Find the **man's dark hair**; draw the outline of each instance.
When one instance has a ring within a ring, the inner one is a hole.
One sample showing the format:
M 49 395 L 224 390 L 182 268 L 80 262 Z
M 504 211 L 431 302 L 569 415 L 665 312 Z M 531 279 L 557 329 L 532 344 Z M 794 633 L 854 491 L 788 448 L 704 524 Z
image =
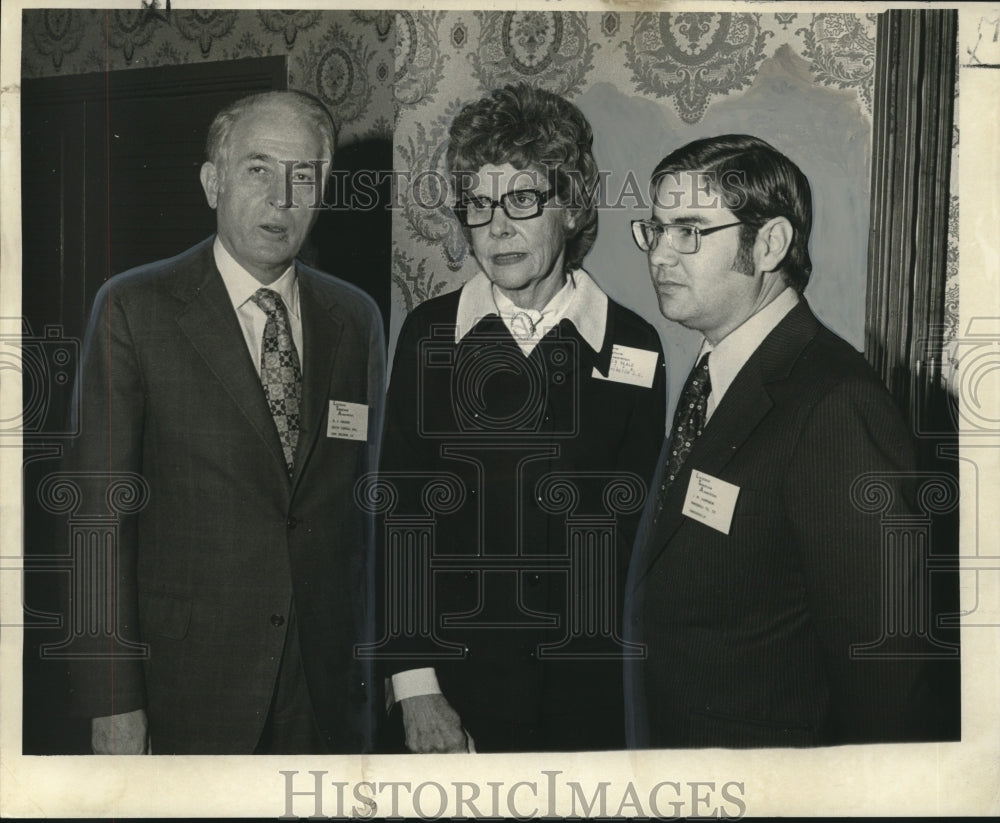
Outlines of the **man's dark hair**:
M 662 177 L 678 172 L 696 171 L 708 173 L 712 192 L 720 196 L 736 217 L 744 223 L 740 230 L 741 259 L 745 259 L 760 227 L 775 216 L 787 218 L 793 229 L 793 238 L 780 270 L 787 284 L 800 293 L 806 288 L 812 269 L 808 248 L 812 217 L 811 206 L 811 190 L 808 180 L 796 164 L 763 140 L 749 135 L 730 134 L 693 141 L 667 155 L 657 166 L 652 175 L 654 190 Z
M 574 229 L 566 245 L 564 268 L 566 272 L 579 268 L 597 235 L 597 195 L 598 169 L 592 153 L 593 132 L 585 117 L 577 107 L 557 94 L 521 82 L 495 91 L 476 102 L 466 105 L 455 118 L 450 129 L 446 160 L 458 198 L 468 189 L 468 183 L 482 166 L 508 163 L 520 170 L 535 169 L 545 174 L 561 203 L 577 212 Z M 467 240 L 471 234 L 465 229 Z

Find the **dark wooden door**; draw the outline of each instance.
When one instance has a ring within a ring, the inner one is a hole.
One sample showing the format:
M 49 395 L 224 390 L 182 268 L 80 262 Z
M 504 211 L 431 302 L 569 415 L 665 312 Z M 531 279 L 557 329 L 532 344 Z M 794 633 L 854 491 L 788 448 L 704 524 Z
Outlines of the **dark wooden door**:
M 250 92 L 287 88 L 286 58 L 279 57 L 25 80 L 22 94 L 23 302 L 25 316 L 33 322 L 60 323 L 67 334 L 80 334 L 95 293 L 106 278 L 130 267 L 177 254 L 214 231 L 214 213 L 208 208 L 198 178 L 208 126 L 220 107 Z

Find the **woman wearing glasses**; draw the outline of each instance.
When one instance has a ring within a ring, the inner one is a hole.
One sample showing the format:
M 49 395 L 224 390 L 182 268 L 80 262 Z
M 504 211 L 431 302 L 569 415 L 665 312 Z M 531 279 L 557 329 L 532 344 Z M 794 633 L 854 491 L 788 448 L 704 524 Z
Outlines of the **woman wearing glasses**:
M 447 161 L 456 195 L 455 211 L 481 270 L 458 291 L 424 302 L 408 316 L 401 331 L 390 382 L 382 466 L 398 493 L 395 511 L 433 520 L 427 561 L 391 543 L 382 557 L 384 654 L 392 655 L 387 671 L 410 751 L 507 751 L 610 749 L 624 747 L 621 656 L 638 652 L 621 640 L 622 595 L 635 529 L 664 433 L 665 379 L 661 346 L 655 328 L 609 298 L 581 266 L 597 232 L 596 188 L 598 179 L 590 126 L 577 108 L 557 95 L 524 84 L 506 87 L 462 109 L 451 126 Z M 435 509 L 426 489 L 436 476 L 455 498 Z M 401 571 L 409 558 L 410 577 Z

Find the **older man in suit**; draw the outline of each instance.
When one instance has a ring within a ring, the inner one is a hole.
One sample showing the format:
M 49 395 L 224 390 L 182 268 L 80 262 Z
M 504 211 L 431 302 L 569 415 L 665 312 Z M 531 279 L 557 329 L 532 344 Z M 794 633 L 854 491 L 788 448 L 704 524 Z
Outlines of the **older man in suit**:
M 742 134 L 697 140 L 669 154 L 655 170 L 652 219 L 633 223 L 634 240 L 645 253 L 662 315 L 704 335 L 703 346 L 678 403 L 672 433 L 661 457 L 657 488 L 630 572 L 627 618 L 633 638 L 645 642 L 648 657 L 635 678 L 628 678 L 632 745 L 659 747 L 802 746 L 917 739 L 924 735 L 926 689 L 923 665 L 902 641 L 887 659 L 858 656 L 857 649 L 882 637 L 884 562 L 880 520 L 852 504 L 852 485 L 861 475 L 877 471 L 896 497 L 898 515 L 912 510 L 913 450 L 905 425 L 889 394 L 859 353 L 817 321 L 802 294 L 810 274 L 811 193 L 800 168 L 764 141 Z M 916 560 L 909 559 L 892 568 L 904 592 L 915 592 Z
M 335 128 L 320 101 L 299 92 L 274 92 L 246 97 L 220 112 L 211 126 L 201 180 L 209 204 L 217 213 L 217 234 L 177 256 L 113 277 L 100 289 L 84 345 L 80 437 L 69 455 L 72 469 L 96 476 L 141 475 L 149 497 L 144 509 L 121 522 L 113 597 L 118 638 L 149 648 L 143 662 L 101 653 L 99 645 L 72 667 L 76 705 L 92 718 L 93 748 L 97 753 L 155 753 L 361 752 L 370 738 L 370 680 L 354 658 L 353 646 L 366 638 L 367 604 L 363 601 L 370 525 L 353 501 L 355 479 L 375 464 L 384 382 L 383 336 L 377 307 L 362 291 L 295 261 L 316 217 L 317 187 L 332 157 Z

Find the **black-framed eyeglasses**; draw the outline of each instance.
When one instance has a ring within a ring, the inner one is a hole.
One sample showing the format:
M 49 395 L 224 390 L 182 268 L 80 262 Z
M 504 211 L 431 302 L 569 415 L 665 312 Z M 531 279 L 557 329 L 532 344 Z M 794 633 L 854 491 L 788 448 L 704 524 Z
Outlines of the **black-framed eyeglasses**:
M 505 193 L 497 200 L 479 195 L 468 195 L 462 198 L 454 208 L 457 217 L 462 224 L 470 228 L 486 225 L 492 221 L 494 209 L 498 206 L 502 208 L 506 216 L 512 220 L 524 220 L 534 218 L 540 215 L 545 204 L 554 194 L 553 190 L 541 191 L 534 189 L 520 189 Z
M 691 254 L 699 252 L 701 237 L 742 224 L 742 220 L 727 224 L 705 228 L 683 223 L 665 224 L 650 220 L 636 220 L 631 222 L 633 239 L 641 250 L 648 253 L 656 249 L 661 236 L 666 236 L 669 246 L 677 252 L 683 254 Z

